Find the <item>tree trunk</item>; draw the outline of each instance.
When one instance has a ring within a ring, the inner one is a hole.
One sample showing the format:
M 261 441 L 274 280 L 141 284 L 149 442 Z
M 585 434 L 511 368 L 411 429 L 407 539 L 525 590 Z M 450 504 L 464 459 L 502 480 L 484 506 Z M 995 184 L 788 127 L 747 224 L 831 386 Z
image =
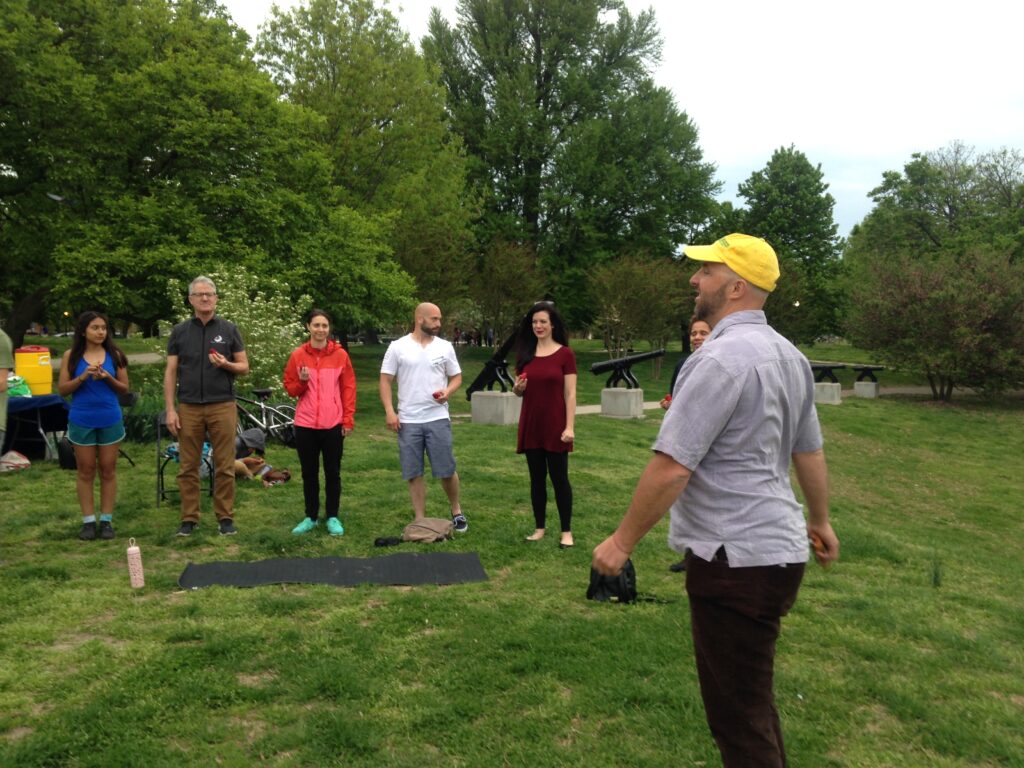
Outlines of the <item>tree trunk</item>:
M 41 315 L 44 308 L 43 299 L 48 291 L 48 287 L 39 287 L 35 291 L 14 303 L 9 314 L 6 319 L 6 331 L 10 337 L 14 348 L 22 346 L 24 342 L 25 333 L 33 321 Z

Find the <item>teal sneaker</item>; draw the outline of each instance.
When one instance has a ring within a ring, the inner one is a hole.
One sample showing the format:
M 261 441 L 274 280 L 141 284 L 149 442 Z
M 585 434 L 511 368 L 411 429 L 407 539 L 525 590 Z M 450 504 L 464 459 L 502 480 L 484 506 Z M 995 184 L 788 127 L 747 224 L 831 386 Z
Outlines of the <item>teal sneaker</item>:
M 327 520 L 327 529 L 329 534 L 333 536 L 340 536 L 344 534 L 344 529 L 340 520 L 336 517 L 329 517 Z
M 293 534 L 299 535 L 307 533 L 313 530 L 318 526 L 319 520 L 315 520 L 305 517 L 292 531 Z

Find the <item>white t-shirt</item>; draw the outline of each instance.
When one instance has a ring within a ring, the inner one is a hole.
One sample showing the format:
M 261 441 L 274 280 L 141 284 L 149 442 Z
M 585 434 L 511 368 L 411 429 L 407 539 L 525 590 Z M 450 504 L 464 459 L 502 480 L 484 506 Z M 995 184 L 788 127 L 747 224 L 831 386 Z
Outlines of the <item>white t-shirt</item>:
M 433 397 L 433 393 L 446 387 L 450 378 L 461 373 L 453 345 L 446 340 L 434 337 L 428 345 L 422 346 L 410 333 L 390 343 L 381 366 L 381 373 L 394 376 L 398 379 L 398 415 L 401 422 L 412 423 L 423 423 L 449 418 L 447 403 L 439 404 Z

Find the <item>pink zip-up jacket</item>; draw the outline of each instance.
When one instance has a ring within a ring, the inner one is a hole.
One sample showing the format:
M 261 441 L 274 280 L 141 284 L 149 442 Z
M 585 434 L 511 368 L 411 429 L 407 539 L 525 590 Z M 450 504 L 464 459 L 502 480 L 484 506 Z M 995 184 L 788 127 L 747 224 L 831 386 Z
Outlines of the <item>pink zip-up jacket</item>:
M 293 351 L 285 367 L 283 380 L 284 386 L 289 395 L 298 398 L 295 420 L 297 426 L 315 429 L 329 429 L 341 424 L 343 428 L 351 430 L 354 426 L 354 417 L 356 409 L 356 381 L 349 354 L 337 343 L 330 339 L 324 349 L 313 348 L 308 341 Z M 299 377 L 299 369 L 305 365 L 309 370 L 309 379 L 303 382 Z

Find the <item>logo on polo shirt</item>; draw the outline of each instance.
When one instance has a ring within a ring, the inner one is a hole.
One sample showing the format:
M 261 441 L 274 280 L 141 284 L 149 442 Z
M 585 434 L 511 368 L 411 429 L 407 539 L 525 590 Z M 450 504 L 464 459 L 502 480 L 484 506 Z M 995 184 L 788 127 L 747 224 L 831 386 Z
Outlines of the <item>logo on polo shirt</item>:
M 218 335 L 214 337 L 213 342 L 220 343 L 224 342 L 223 341 L 223 337 L 222 336 L 218 334 Z

